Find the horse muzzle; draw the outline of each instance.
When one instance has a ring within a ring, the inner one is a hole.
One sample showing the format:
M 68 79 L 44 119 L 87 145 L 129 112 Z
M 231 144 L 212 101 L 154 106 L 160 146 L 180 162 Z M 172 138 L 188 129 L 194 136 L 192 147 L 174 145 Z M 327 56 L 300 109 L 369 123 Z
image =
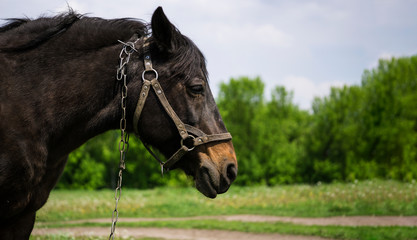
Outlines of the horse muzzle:
M 214 144 L 208 144 L 206 147 L 206 151 L 198 153 L 201 163 L 200 168 L 196 171 L 195 180 L 196 188 L 207 197 L 211 198 L 215 198 L 218 194 L 225 193 L 236 178 L 237 176 L 237 162 L 235 152 L 231 141 Z

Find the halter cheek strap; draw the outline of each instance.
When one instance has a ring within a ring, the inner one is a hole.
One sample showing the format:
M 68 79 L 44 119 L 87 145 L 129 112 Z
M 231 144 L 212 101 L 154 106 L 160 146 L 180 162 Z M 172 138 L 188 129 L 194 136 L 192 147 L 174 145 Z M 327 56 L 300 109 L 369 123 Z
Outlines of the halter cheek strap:
M 134 132 L 138 135 L 138 122 L 150 90 L 152 88 L 169 117 L 171 118 L 175 125 L 181 138 L 180 144 L 181 146 L 165 163 L 154 154 L 146 143 L 142 141 L 145 147 L 160 164 L 162 173 L 163 173 L 164 169 L 168 170 L 188 152 L 193 150 L 197 146 L 213 142 L 231 140 L 232 138 L 231 133 L 223 133 L 207 135 L 199 129 L 190 125 L 183 123 L 177 115 L 169 103 L 158 80 L 158 72 L 153 68 L 149 48 L 149 42 L 146 42 L 147 38 L 143 39 L 144 64 L 145 68 L 142 74 L 143 83 L 138 102 L 137 103 L 133 119 Z M 145 73 L 153 73 L 154 77 L 150 80 L 146 80 Z

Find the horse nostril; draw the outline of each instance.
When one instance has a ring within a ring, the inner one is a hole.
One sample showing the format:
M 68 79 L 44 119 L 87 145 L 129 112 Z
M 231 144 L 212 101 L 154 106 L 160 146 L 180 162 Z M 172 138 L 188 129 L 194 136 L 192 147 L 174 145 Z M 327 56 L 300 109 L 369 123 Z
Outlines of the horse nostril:
M 223 193 L 227 191 L 232 183 L 236 178 L 237 174 L 237 168 L 235 164 L 233 163 L 229 163 L 224 169 L 224 171 L 220 178 L 220 184 L 218 190 L 218 194 Z
M 229 164 L 227 167 L 227 177 L 229 180 L 231 184 L 236 178 L 237 174 L 237 169 L 235 165 L 236 164 Z

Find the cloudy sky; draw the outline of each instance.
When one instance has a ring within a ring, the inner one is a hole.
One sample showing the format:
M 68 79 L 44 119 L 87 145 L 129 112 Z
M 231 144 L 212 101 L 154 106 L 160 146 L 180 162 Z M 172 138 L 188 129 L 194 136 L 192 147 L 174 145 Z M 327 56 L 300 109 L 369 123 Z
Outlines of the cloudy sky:
M 66 10 L 68 5 L 80 13 L 105 18 L 133 17 L 150 21 L 152 13 L 157 6 L 162 6 L 169 19 L 179 28 L 182 33 L 190 37 L 199 47 L 207 58 L 212 90 L 217 95 L 220 83 L 227 81 L 232 77 L 246 76 L 253 77 L 260 76 L 266 84 L 266 96 L 276 85 L 282 85 L 294 92 L 294 102 L 304 109 L 310 109 L 312 99 L 316 96 L 324 96 L 328 94 L 331 86 L 338 86 L 360 84 L 363 70 L 375 67 L 379 58 L 387 58 L 413 55 L 417 53 L 417 1 L 409 0 L 360 0 L 338 1 L 323 0 L 319 1 L 239 0 L 121 0 L 116 1 L 104 0 L 0 0 L 0 18 L 30 17 L 35 18 L 43 14 L 52 15 Z

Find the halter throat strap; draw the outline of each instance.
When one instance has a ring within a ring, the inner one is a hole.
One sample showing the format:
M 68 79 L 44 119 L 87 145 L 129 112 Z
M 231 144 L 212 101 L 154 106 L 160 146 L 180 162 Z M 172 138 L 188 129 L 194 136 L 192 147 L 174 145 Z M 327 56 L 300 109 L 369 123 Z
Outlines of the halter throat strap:
M 143 83 L 139 98 L 134 112 L 133 123 L 135 133 L 139 136 L 138 127 L 138 123 L 144 106 L 150 90 L 152 88 L 163 107 L 168 115 L 174 123 L 181 138 L 180 143 L 181 147 L 165 162 L 159 159 L 152 151 L 146 143 L 142 141 L 145 147 L 160 164 L 162 173 L 163 173 L 164 169 L 168 170 L 188 152 L 193 150 L 197 146 L 213 142 L 225 141 L 233 139 L 230 133 L 222 133 L 209 135 L 197 128 L 187 124 L 184 124 L 177 115 L 169 103 L 158 80 L 158 72 L 153 67 L 149 48 L 150 44 L 147 40 L 148 38 L 144 36 L 143 41 L 144 65 L 145 69 L 142 73 L 142 79 Z M 146 79 L 146 73 L 152 73 L 154 77 L 150 80 Z

